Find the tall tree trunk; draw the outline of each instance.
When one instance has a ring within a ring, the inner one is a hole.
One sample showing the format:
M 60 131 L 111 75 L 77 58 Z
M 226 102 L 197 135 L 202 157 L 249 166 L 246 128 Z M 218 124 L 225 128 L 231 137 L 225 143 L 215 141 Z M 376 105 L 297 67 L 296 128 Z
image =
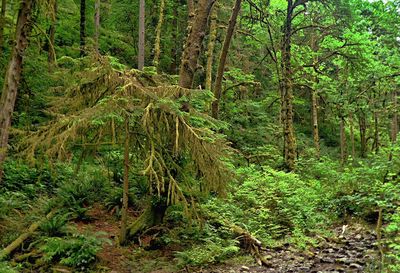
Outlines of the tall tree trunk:
M 4 38 L 4 31 L 6 20 L 6 8 L 7 0 L 2 0 L 1 5 L 0 23 L 0 54 L 3 50 Z
M 192 25 L 189 30 L 189 33 L 187 38 L 182 56 L 179 75 L 179 85 L 184 88 L 191 88 L 192 86 L 194 74 L 196 70 L 199 55 L 200 55 L 202 43 L 205 35 L 205 30 L 207 25 L 207 21 L 210 14 L 211 9 L 216 0 L 199 0 L 198 5 L 195 16 L 193 19 Z
M 195 4 L 194 0 L 187 0 L 188 16 L 188 26 L 190 27 L 194 17 L 195 17 Z
M 294 11 L 293 0 L 288 0 L 287 14 L 283 30 L 282 51 L 282 66 L 281 95 L 281 105 L 284 142 L 284 158 L 286 167 L 288 171 L 292 171 L 295 169 L 296 147 L 296 140 L 294 131 L 293 118 L 293 85 L 292 87 L 293 78 L 291 64 L 291 44 L 293 9 Z
M 85 54 L 86 38 L 86 0 L 80 0 L 80 55 L 82 58 Z
M 379 152 L 379 118 L 377 110 L 375 110 L 374 113 L 374 150 L 376 154 Z
M 354 124 L 353 115 L 352 111 L 350 111 L 349 116 L 350 134 L 351 147 L 351 151 L 352 159 L 354 160 L 356 155 L 355 154 L 355 143 L 354 128 Z
M 395 143 L 397 140 L 397 135 L 399 131 L 398 122 L 399 124 L 398 115 L 398 111 L 397 94 L 397 90 L 396 90 L 392 92 L 392 96 L 393 114 L 391 124 L 391 139 L 392 143 Z
M 320 142 L 319 135 L 318 116 L 318 108 L 317 91 L 313 89 L 312 91 L 311 89 L 311 93 L 312 113 L 312 121 L 313 139 L 314 145 L 316 152 L 316 156 L 319 160 L 320 156 L 320 145 L 319 140 Z
M 178 60 L 177 54 L 178 50 L 178 46 L 175 42 L 172 46 L 171 51 L 171 55 L 172 61 L 170 65 L 170 70 L 172 74 L 177 74 Z M 172 39 L 173 41 L 177 41 L 178 34 L 177 36 L 177 34 L 179 30 L 177 17 L 178 19 L 179 15 L 179 10 L 177 6 L 175 6 L 173 10 L 173 14 L 172 25 L 174 29 L 172 31 Z
M 156 34 L 154 50 L 154 54 L 153 65 L 158 69 L 159 64 L 159 60 L 161 52 L 161 45 L 160 47 L 161 41 L 161 32 L 164 20 L 165 2 L 165 0 L 160 0 L 160 4 L 159 17 L 158 23 L 156 29 Z
M 129 158 L 129 144 L 130 140 L 129 129 L 129 121 L 128 116 L 125 121 L 125 135 L 124 158 L 124 169 L 123 192 L 123 204 L 121 214 L 121 222 L 119 242 L 120 245 L 124 245 L 126 241 L 127 237 L 127 216 L 128 208 L 129 194 L 128 196 L 129 190 L 129 169 L 130 165 Z
M 138 54 L 138 69 L 141 70 L 144 68 L 145 42 L 145 0 L 140 0 L 139 11 L 139 35 Z
M 94 39 L 95 45 L 95 50 L 98 55 L 99 53 L 99 46 L 100 28 L 100 14 L 101 0 L 96 0 L 95 3 L 95 13 L 94 17 L 95 33 Z
M 347 145 L 345 129 L 345 119 L 343 115 L 340 115 L 340 146 L 341 162 L 342 166 L 347 160 Z
M 208 91 L 212 89 L 212 68 L 214 56 L 215 40 L 216 42 L 217 32 L 217 6 L 214 6 L 212 10 L 211 17 L 209 32 L 209 39 L 207 53 L 207 57 L 206 78 L 205 87 Z
M 367 131 L 366 117 L 365 113 L 361 110 L 359 117 L 360 136 L 361 146 L 361 157 L 364 158 L 367 156 L 367 144 L 366 129 Z
M 34 4 L 34 1 L 30 0 L 23 0 L 21 3 L 16 26 L 15 37 L 15 43 L 4 80 L 3 88 L 0 103 L 0 182 L 2 177 L 2 168 L 6 155 L 8 143 L 10 127 L 20 81 L 21 77 L 23 63 L 24 53 L 28 45 L 28 40 L 32 27 L 32 12 Z
M 56 60 L 55 47 L 55 42 L 56 26 L 57 6 L 57 0 L 54 0 L 51 2 L 53 11 L 52 10 L 51 17 L 51 23 L 49 31 L 49 43 L 48 60 L 50 67 L 54 65 Z
M 226 36 L 224 40 L 223 48 L 222 48 L 218 66 L 216 78 L 214 86 L 214 93 L 215 99 L 212 104 L 212 116 L 217 119 L 219 112 L 219 103 L 221 99 L 222 93 L 222 81 L 226 62 L 227 56 L 237 20 L 238 15 L 241 7 L 241 0 L 236 0 L 235 5 L 233 8 L 228 27 Z

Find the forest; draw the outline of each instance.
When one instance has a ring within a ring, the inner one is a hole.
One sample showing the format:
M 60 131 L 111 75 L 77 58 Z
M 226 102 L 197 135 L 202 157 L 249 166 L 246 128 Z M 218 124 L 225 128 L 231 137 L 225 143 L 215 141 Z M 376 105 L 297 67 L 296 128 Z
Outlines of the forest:
M 400 40 L 400 0 L 46 0 L 1 0 L 0 23 L 0 273 L 71 273 L 75 272 L 104 273 L 329 273 L 400 273 L 400 142 L 399 138 Z

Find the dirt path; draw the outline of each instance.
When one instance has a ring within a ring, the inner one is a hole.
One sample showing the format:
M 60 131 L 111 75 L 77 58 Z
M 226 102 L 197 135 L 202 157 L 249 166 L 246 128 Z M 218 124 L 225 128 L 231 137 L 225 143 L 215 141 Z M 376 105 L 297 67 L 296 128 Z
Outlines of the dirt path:
M 353 226 L 351 227 L 346 227 L 343 234 L 343 227 L 339 227 L 334 230 L 335 236 L 331 239 L 325 239 L 321 238 L 322 242 L 319 247 L 307 252 L 299 252 L 288 246 L 276 249 L 266 249 L 263 255 L 267 258 L 269 263 L 267 267 L 263 267 L 252 265 L 241 265 L 229 267 L 223 266 L 218 266 L 212 269 L 197 271 L 199 273 L 236 273 L 249 272 L 292 273 L 337 273 L 341 272 L 352 273 L 358 273 L 377 272 L 372 265 L 372 261 L 377 260 L 377 250 L 375 246 L 375 235 L 359 226 Z

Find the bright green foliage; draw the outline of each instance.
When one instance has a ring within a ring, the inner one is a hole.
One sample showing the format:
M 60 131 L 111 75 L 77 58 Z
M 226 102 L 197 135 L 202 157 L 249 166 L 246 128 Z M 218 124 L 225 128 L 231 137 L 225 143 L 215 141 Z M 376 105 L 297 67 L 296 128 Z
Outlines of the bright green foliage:
M 44 253 L 44 260 L 48 262 L 54 261 L 58 261 L 60 264 L 73 267 L 81 270 L 86 268 L 96 260 L 96 255 L 104 243 L 111 243 L 106 239 L 102 238 L 103 233 L 99 233 L 92 235 L 75 234 L 75 233 L 70 236 L 64 238 L 52 237 L 45 239 L 45 244 L 40 248 Z

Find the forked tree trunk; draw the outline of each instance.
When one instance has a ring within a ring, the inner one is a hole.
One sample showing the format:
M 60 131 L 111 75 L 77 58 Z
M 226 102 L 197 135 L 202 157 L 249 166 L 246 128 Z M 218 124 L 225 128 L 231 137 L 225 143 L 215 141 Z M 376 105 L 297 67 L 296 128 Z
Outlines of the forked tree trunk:
M 216 0 L 199 0 L 197 5 L 197 9 L 191 26 L 189 29 L 189 33 L 185 45 L 181 61 L 179 76 L 179 85 L 184 88 L 191 88 L 192 86 L 194 74 L 196 70 L 199 55 L 200 55 L 202 43 L 204 38 L 208 18 L 210 14 L 211 9 L 213 5 Z
M 138 68 L 139 70 L 143 70 L 144 66 L 145 44 L 145 0 L 140 0 L 139 11 L 139 35 L 138 54 Z
M 86 38 L 86 0 L 80 0 L 80 55 L 82 58 L 85 54 Z
M 207 53 L 207 59 L 206 78 L 205 87 L 208 91 L 212 89 L 212 68 L 213 64 L 214 54 L 215 43 L 217 35 L 217 6 L 214 6 L 212 10 L 211 17 L 209 32 L 209 39 Z
M 156 29 L 156 34 L 154 50 L 154 55 L 153 64 L 158 70 L 160 56 L 161 52 L 161 32 L 164 20 L 165 4 L 165 0 L 160 0 L 160 4 L 159 17 L 158 23 Z
M 0 183 L 2 176 L 2 168 L 6 155 L 8 143 L 10 127 L 18 90 L 21 77 L 24 55 L 24 53 L 28 45 L 28 38 L 31 32 L 32 26 L 32 12 L 35 0 L 23 0 L 21 3 L 16 26 L 15 37 L 15 43 L 4 81 L 0 104 Z
M 342 166 L 347 160 L 347 145 L 345 129 L 345 119 L 343 115 L 340 115 L 340 146 L 341 162 Z
M 54 65 L 56 60 L 55 47 L 55 42 L 56 26 L 57 6 L 57 0 L 54 0 L 51 2 L 53 11 L 52 10 L 51 17 L 51 23 L 49 31 L 49 43 L 48 60 L 50 67 Z
M 130 165 L 129 156 L 129 145 L 130 141 L 129 136 L 129 122 L 128 118 L 126 118 L 125 123 L 125 135 L 124 158 L 124 169 L 123 192 L 123 204 L 121 214 L 121 224 L 119 242 L 120 245 L 124 245 L 126 243 L 127 235 L 127 217 L 129 197 L 128 192 L 129 194 L 129 169 Z
M 99 53 L 99 46 L 100 28 L 100 14 L 101 0 L 96 0 L 95 3 L 95 13 L 94 17 L 95 33 L 94 39 L 95 45 L 95 50 L 98 55 Z
M 292 0 L 288 0 L 288 4 L 286 18 L 283 30 L 282 47 L 282 78 L 280 87 L 281 93 L 281 105 L 284 143 L 284 156 L 285 166 L 288 171 L 292 171 L 295 169 L 296 147 L 296 141 L 293 122 L 294 117 L 293 112 L 293 79 L 291 64 L 291 47 L 292 25 L 293 11 L 294 9 Z
M 4 38 L 4 31 L 6 20 L 6 8 L 7 0 L 2 0 L 1 5 L 0 23 L 0 54 L 3 50 Z
M 237 20 L 238 15 L 241 7 L 241 0 L 236 0 L 234 8 L 233 8 L 228 27 L 226 36 L 224 40 L 223 48 L 222 48 L 218 66 L 216 78 L 214 86 L 214 95 L 215 99 L 212 104 L 212 116 L 217 119 L 219 112 L 219 104 L 221 99 L 222 93 L 222 81 L 226 62 L 227 56 L 232 38 Z

